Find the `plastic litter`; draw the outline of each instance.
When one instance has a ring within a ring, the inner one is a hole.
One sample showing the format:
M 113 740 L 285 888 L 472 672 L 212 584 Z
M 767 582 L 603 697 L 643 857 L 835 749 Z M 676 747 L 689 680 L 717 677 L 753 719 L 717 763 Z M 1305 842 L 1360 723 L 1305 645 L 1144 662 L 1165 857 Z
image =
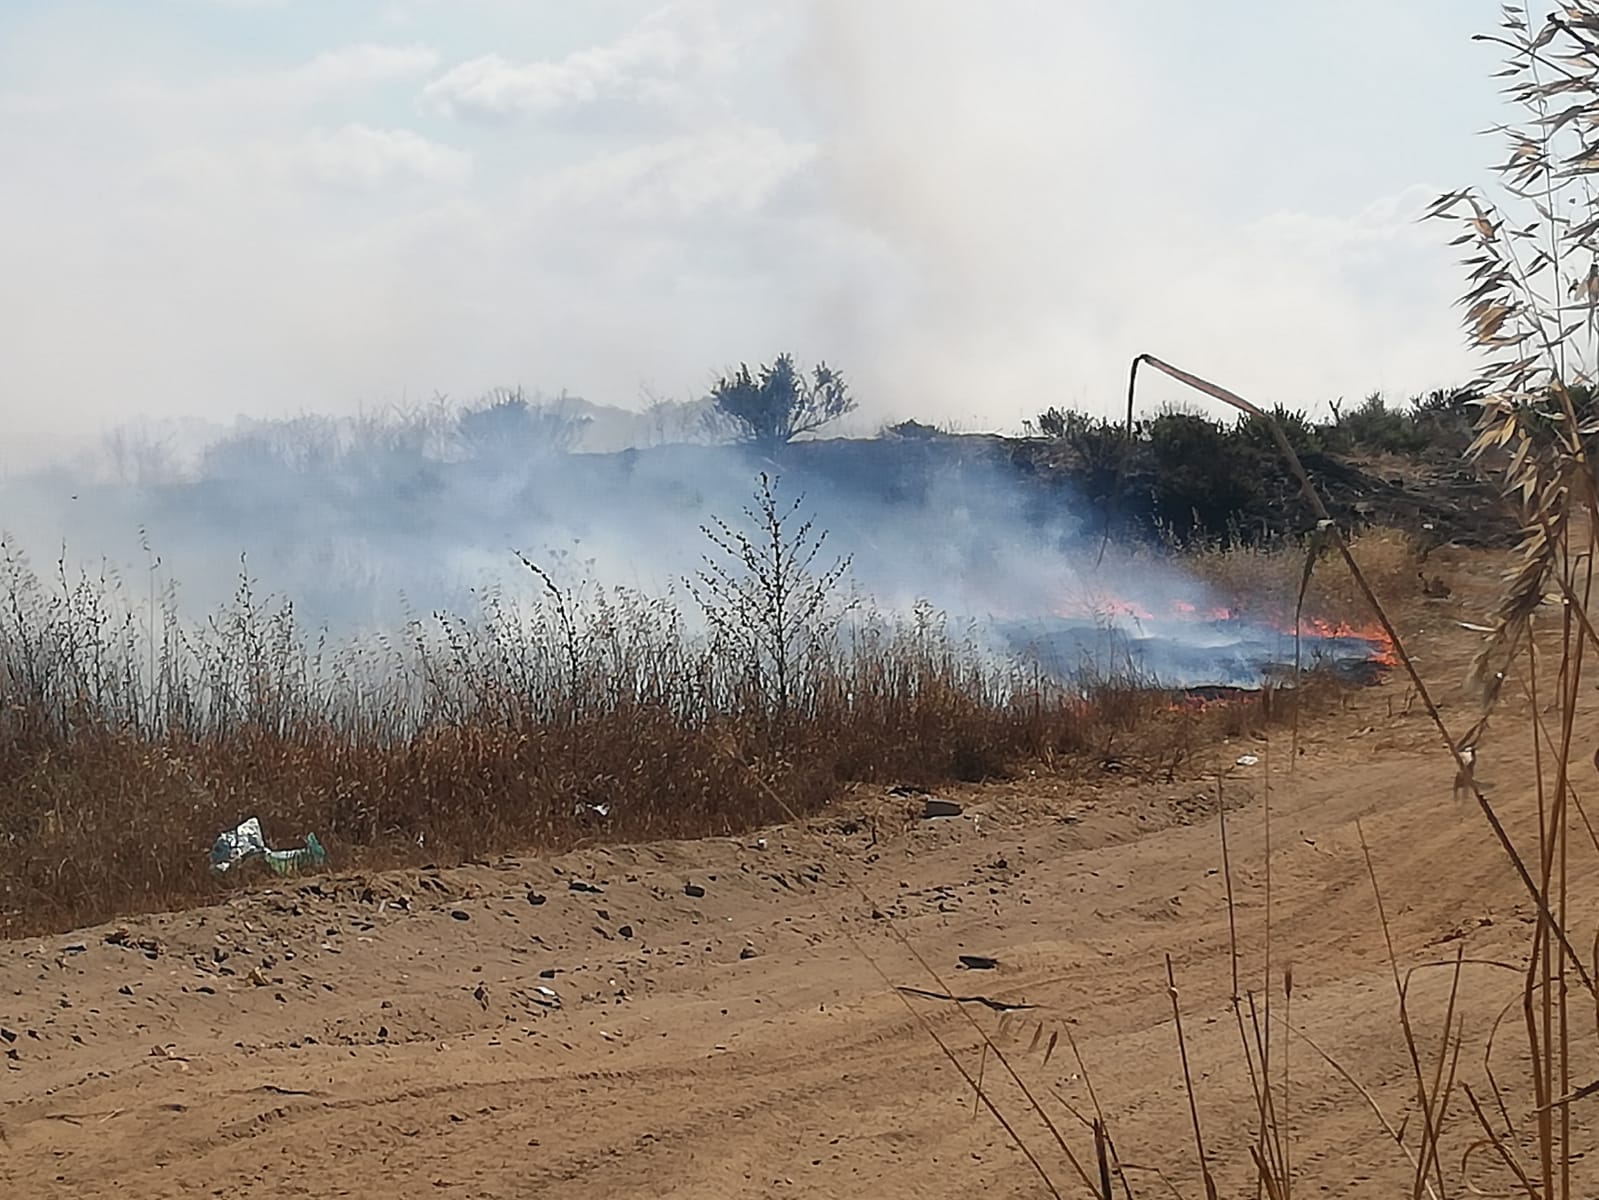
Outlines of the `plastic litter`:
M 307 834 L 304 848 L 283 850 L 267 847 L 258 817 L 250 817 L 232 830 L 220 833 L 214 843 L 210 855 L 212 869 L 223 873 L 251 861 L 262 860 L 277 874 L 285 875 L 325 864 L 326 852 L 314 834 Z

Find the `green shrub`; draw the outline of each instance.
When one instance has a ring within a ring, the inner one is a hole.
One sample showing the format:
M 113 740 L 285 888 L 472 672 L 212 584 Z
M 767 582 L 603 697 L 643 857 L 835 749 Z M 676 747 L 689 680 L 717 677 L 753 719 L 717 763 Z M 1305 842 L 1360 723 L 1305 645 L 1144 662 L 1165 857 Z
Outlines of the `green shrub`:
M 1346 414 L 1335 409 L 1335 427 L 1353 448 L 1398 454 L 1414 454 L 1426 448 L 1430 440 L 1427 431 L 1417 419 L 1415 413 L 1388 407 L 1381 392 L 1369 394 L 1359 407 Z

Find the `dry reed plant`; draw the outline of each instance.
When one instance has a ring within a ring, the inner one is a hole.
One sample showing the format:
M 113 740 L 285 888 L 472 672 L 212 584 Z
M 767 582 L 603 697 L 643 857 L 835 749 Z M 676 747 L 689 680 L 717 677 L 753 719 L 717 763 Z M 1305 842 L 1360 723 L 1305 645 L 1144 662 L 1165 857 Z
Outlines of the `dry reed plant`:
M 1181 553 L 1185 570 L 1206 584 L 1219 603 L 1235 615 L 1286 622 L 1307 570 L 1306 547 L 1285 545 L 1264 546 L 1233 542 L 1190 545 Z M 1408 599 L 1420 589 L 1422 577 L 1417 566 L 1421 551 L 1415 536 L 1406 530 L 1373 526 L 1351 536 L 1351 544 L 1371 577 L 1383 580 L 1390 599 Z M 1345 622 L 1363 610 L 1363 599 L 1346 572 L 1330 561 L 1326 549 L 1310 545 L 1313 558 L 1302 605 L 1302 617 L 1328 623 Z
M 1286 1200 L 1301 1186 L 1342 1186 L 1367 1164 L 1339 1163 L 1336 1181 L 1309 1179 L 1294 1165 L 1289 1050 L 1297 1042 L 1349 1084 L 1371 1110 L 1373 1122 L 1409 1166 L 1411 1196 L 1489 1195 L 1561 1200 L 1594 1195 L 1595 1122 L 1582 1108 L 1599 1101 L 1599 914 L 1573 902 L 1572 882 L 1593 868 L 1599 837 L 1571 774 L 1575 757 L 1599 764 L 1599 752 L 1578 736 L 1588 660 L 1599 648 L 1590 610 L 1599 537 L 1599 487 L 1589 454 L 1599 445 L 1599 407 L 1593 374 L 1599 341 L 1599 202 L 1590 181 L 1599 170 L 1599 0 L 1573 0 L 1536 27 L 1526 6 L 1505 6 L 1499 32 L 1480 38 L 1504 48 L 1508 97 L 1526 113 L 1523 124 L 1500 127 L 1510 154 L 1498 167 L 1509 213 L 1470 190 L 1443 195 L 1428 215 L 1459 221 L 1468 271 L 1464 321 L 1472 343 L 1485 352 L 1479 418 L 1468 456 L 1497 475 L 1524 534 L 1491 630 L 1469 673 L 1481 705 L 1465 729 L 1447 724 L 1371 582 L 1386 545 L 1368 564 L 1331 520 L 1280 422 L 1234 393 L 1147 354 L 1135 359 L 1129 380 L 1129 430 L 1139 368 L 1149 367 L 1264 423 L 1320 520 L 1320 541 L 1347 568 L 1345 578 L 1393 640 L 1397 656 L 1457 773 L 1457 789 L 1472 800 L 1535 914 L 1524 965 L 1453 959 L 1402 967 L 1370 849 L 1359 835 L 1392 978 L 1412 1103 L 1397 1125 L 1352 1073 L 1292 1024 L 1292 969 L 1271 961 L 1270 804 L 1266 804 L 1266 961 L 1260 990 L 1241 985 L 1232 860 L 1221 806 L 1221 847 L 1233 951 L 1233 1014 L 1257 1115 L 1249 1149 L 1255 1195 Z M 1476 771 L 1494 745 L 1484 738 L 1508 687 L 1518 696 L 1535 763 L 1529 820 L 1522 820 L 1517 799 L 1491 796 Z M 1184 1035 L 1178 983 L 1168 959 L 1166 978 L 1197 1158 L 1192 1181 L 1210 1198 L 1218 1194 Z M 1091 1180 L 1073 1155 L 1059 1173 L 1091 1196 L 1133 1195 L 1131 1167 L 1114 1154 L 1096 1100 L 1091 1142 L 1102 1170 Z M 1508 975 L 1499 1016 L 1487 1029 L 1467 1031 L 1462 980 L 1466 968 L 1488 968 L 1474 996 Z M 1411 996 L 1428 970 L 1448 972 L 1440 1029 L 1425 1031 L 1416 1022 Z M 1210 564 L 1218 577 L 1250 580 L 1241 592 L 1286 582 L 1265 560 L 1220 555 Z M 1461 1062 L 1468 1040 L 1483 1046 L 1480 1070 Z M 1177 1182 L 1162 1176 L 1162 1187 L 1184 1196 Z

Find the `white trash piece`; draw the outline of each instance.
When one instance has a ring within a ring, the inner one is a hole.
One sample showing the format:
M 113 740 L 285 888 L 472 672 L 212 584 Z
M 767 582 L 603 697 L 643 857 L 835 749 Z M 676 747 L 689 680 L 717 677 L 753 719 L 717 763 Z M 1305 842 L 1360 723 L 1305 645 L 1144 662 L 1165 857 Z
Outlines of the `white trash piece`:
M 213 844 L 210 855 L 212 870 L 226 872 L 250 861 L 261 859 L 277 874 L 289 874 L 305 867 L 322 865 L 326 860 L 325 850 L 314 834 L 307 835 L 305 847 L 291 850 L 274 850 L 267 846 L 258 817 L 250 817 L 231 830 L 220 833 Z

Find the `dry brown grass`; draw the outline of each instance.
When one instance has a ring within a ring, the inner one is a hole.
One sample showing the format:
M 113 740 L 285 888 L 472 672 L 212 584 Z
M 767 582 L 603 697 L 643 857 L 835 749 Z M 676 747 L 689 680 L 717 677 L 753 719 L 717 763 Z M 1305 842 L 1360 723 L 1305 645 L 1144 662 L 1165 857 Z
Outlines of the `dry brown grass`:
M 1183 554 L 1184 567 L 1210 587 L 1221 602 L 1234 614 L 1272 620 L 1291 621 L 1293 605 L 1305 575 L 1307 556 L 1315 556 L 1303 601 L 1304 618 L 1339 623 L 1364 610 L 1364 600 L 1340 562 L 1326 558 L 1326 548 L 1314 546 L 1264 547 L 1236 544 L 1193 547 Z M 1413 599 L 1421 587 L 1419 543 L 1410 532 L 1388 527 L 1371 527 L 1351 538 L 1351 550 L 1372 579 L 1379 581 L 1384 602 L 1400 604 Z
M 291 607 L 264 605 L 243 582 L 234 603 L 201 628 L 185 628 L 169 603 L 130 600 L 115 578 L 39 579 L 13 554 L 0 579 L 0 852 L 0 937 L 206 901 L 231 885 L 209 871 L 206 854 L 217 831 L 259 814 L 271 843 L 291 845 L 314 831 L 339 866 L 468 861 L 508 850 L 558 850 L 589 839 L 618 841 L 731 833 L 823 807 L 849 782 L 937 783 L 1003 776 L 1023 761 L 1064 773 L 1113 755 L 1133 770 L 1176 771 L 1199 744 L 1262 726 L 1259 700 L 1200 707 L 1179 705 L 1133 680 L 1108 679 L 1066 691 L 1033 670 L 999 662 L 930 621 L 869 621 L 807 643 L 780 713 L 740 660 L 690 635 L 671 606 L 635 595 L 539 588 L 532 599 L 490 604 L 480 618 L 419 622 L 403 638 L 332 648 L 298 630 Z

